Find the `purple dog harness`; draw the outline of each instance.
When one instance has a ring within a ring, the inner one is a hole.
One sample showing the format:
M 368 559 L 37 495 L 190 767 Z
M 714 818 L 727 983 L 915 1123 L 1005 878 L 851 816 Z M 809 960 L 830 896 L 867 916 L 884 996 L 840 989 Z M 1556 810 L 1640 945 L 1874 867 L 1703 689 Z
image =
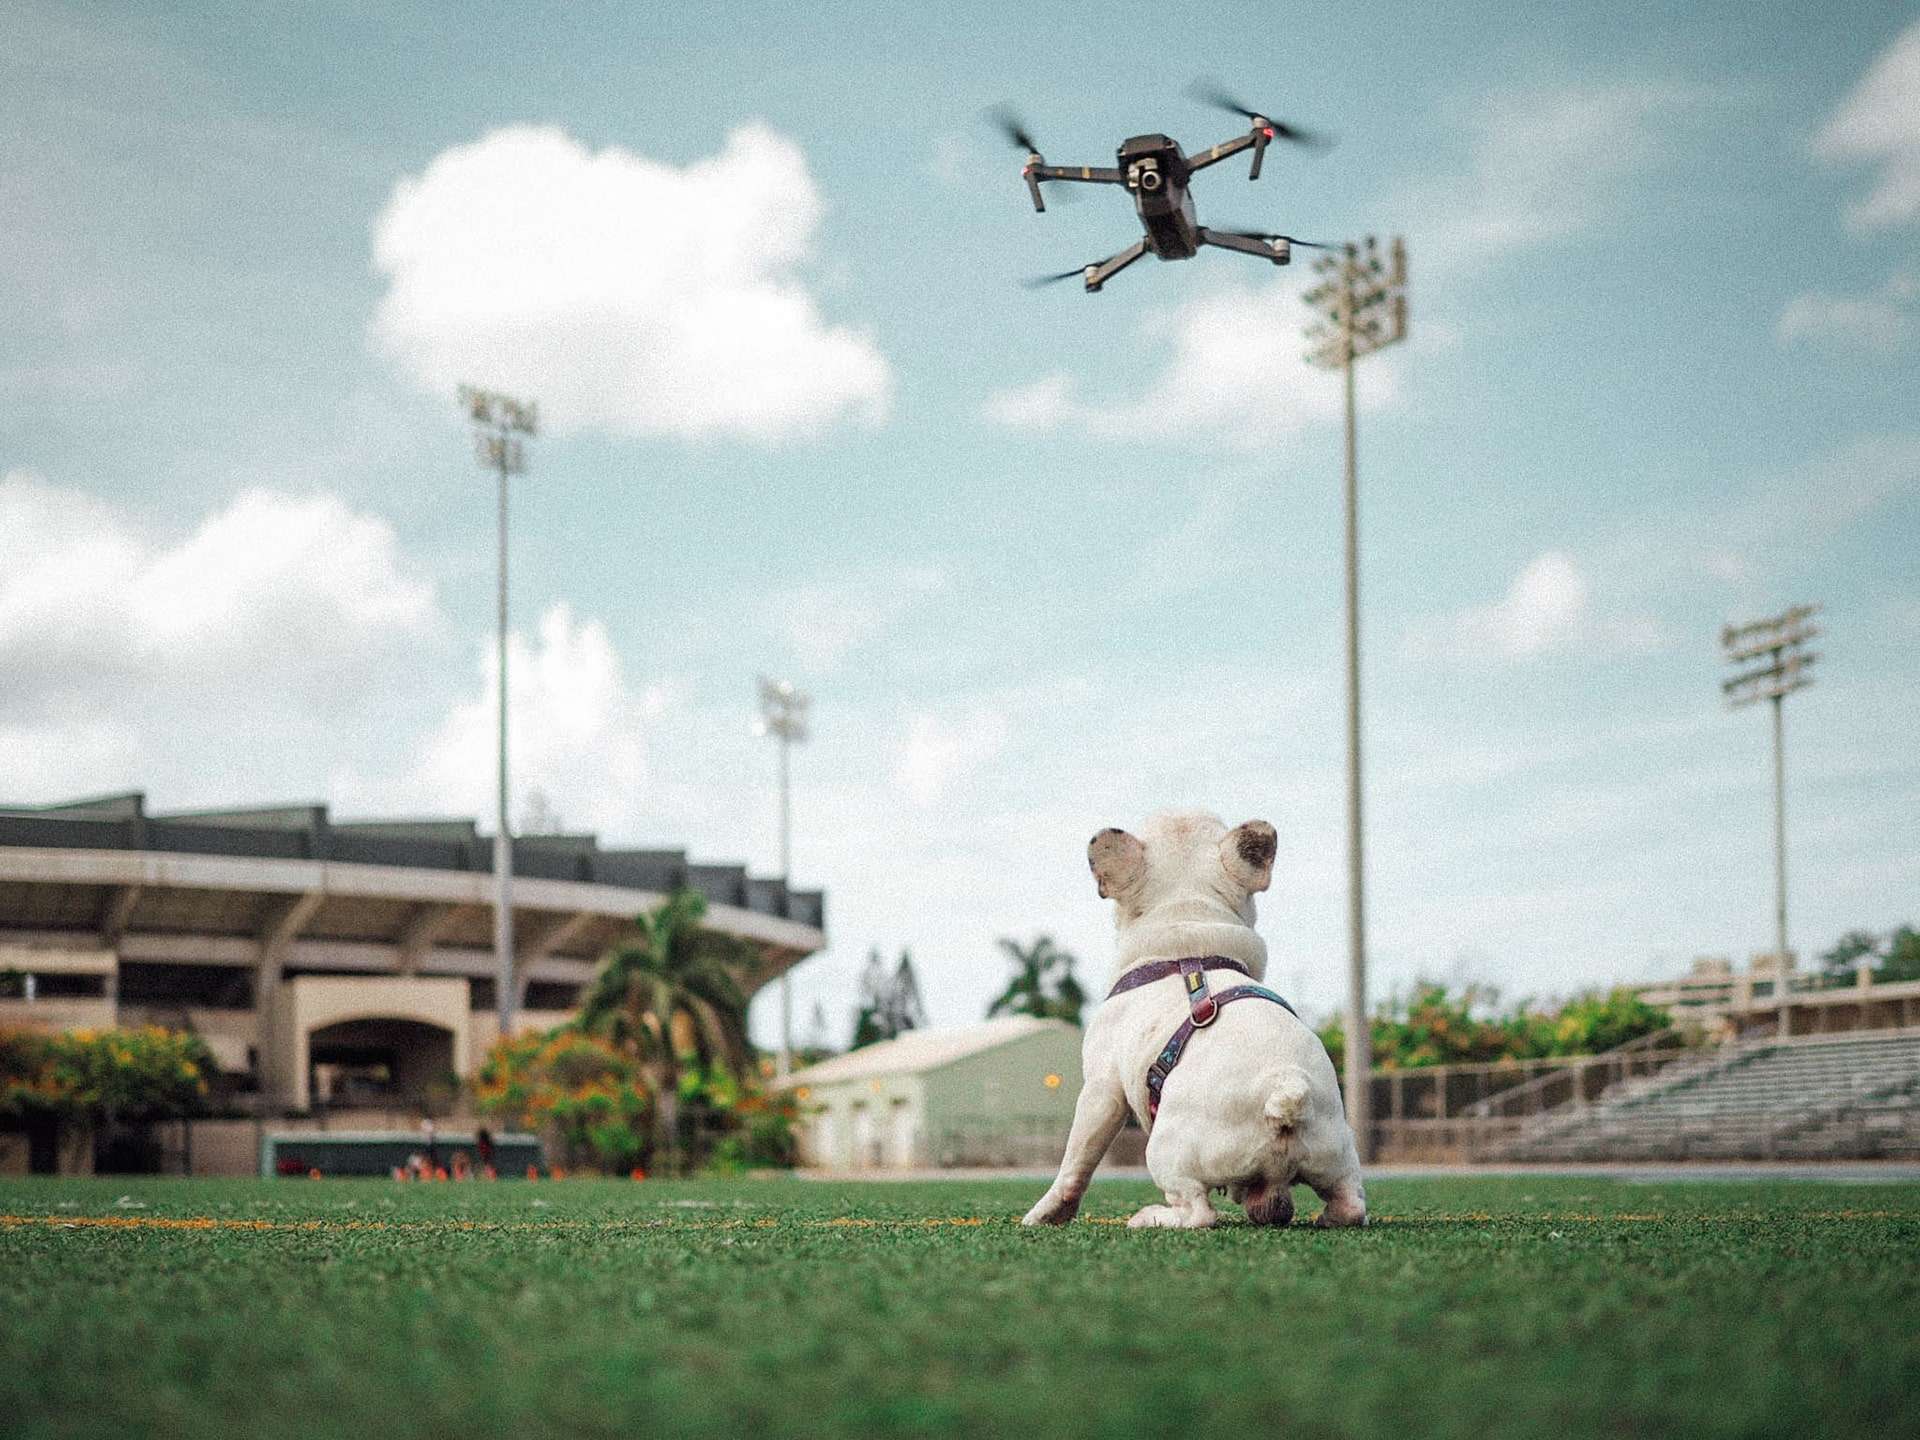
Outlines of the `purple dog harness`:
M 1212 970 L 1231 970 L 1252 978 L 1245 964 L 1217 955 L 1150 962 L 1127 972 L 1114 984 L 1107 998 L 1176 974 L 1182 977 L 1189 1004 L 1189 1016 L 1183 1020 L 1150 1067 L 1147 1078 L 1148 1106 L 1147 1121 L 1149 1128 L 1157 1114 L 1165 1081 L 1178 1064 L 1194 1032 L 1211 1024 L 1223 1005 L 1242 998 L 1260 998 L 1277 1004 L 1297 1016 L 1292 1006 L 1278 994 L 1255 983 L 1239 985 L 1211 994 L 1205 972 Z

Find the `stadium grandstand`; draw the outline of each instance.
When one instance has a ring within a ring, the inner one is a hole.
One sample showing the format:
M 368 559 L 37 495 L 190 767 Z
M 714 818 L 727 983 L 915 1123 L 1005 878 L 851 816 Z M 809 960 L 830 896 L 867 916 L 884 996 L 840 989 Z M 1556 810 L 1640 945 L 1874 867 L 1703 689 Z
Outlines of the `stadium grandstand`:
M 220 1068 L 227 1101 L 263 1116 L 302 1116 L 319 1107 L 406 1110 L 429 1088 L 472 1073 L 497 1038 L 492 923 L 492 840 L 468 820 L 335 820 L 321 804 L 150 815 L 140 793 L 38 807 L 0 807 L 0 1028 L 60 1029 L 155 1024 L 200 1034 Z M 679 850 L 602 849 L 591 834 L 542 834 L 514 837 L 513 927 L 519 1030 L 548 1029 L 573 1013 L 601 955 L 671 891 L 688 886 L 708 899 L 703 925 L 751 943 L 759 962 L 741 981 L 749 995 L 824 945 L 824 897 L 730 865 L 692 862 Z
M 1669 1010 L 1675 1024 L 1612 1051 L 1592 1056 L 1374 1072 L 1375 1152 L 1381 1160 L 1503 1162 L 1920 1158 L 1920 981 L 1877 981 L 1865 962 L 1852 975 L 1798 972 L 1763 954 L 1740 973 L 1726 960 L 1704 959 L 1682 979 L 1635 987 L 1641 998 Z

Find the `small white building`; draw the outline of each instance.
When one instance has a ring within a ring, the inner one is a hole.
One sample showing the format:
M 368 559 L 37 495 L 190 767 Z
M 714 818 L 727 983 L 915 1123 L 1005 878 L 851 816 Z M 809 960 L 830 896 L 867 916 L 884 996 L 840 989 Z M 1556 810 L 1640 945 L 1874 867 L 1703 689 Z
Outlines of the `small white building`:
M 795 1073 L 788 1082 L 800 1108 L 799 1140 L 802 1164 L 832 1170 L 900 1169 L 965 1165 L 1050 1165 L 1061 1155 L 1081 1082 L 1081 1030 L 1062 1021 L 1012 1015 L 965 1027 L 919 1030 L 836 1057 Z

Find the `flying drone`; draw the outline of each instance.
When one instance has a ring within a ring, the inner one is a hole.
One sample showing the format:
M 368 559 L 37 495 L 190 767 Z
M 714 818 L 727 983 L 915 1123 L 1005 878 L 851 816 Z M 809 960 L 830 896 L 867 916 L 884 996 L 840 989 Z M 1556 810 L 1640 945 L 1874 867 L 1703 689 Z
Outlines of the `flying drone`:
M 1270 118 L 1214 86 L 1199 84 L 1188 92 L 1204 103 L 1247 118 L 1248 132 L 1189 157 L 1178 143 L 1162 133 L 1128 137 L 1118 148 L 1116 167 L 1048 165 L 1022 122 L 1006 108 L 995 112 L 994 118 L 1012 141 L 1028 153 L 1022 172 L 1037 212 L 1047 209 L 1041 185 L 1047 181 L 1121 185 L 1131 192 L 1144 233 L 1141 239 L 1106 259 L 1028 282 L 1035 286 L 1081 276 L 1087 293 L 1097 293 L 1108 280 L 1149 252 L 1164 261 L 1190 258 L 1207 245 L 1252 255 L 1276 265 L 1288 264 L 1293 247 L 1330 248 L 1290 236 L 1266 232 L 1210 229 L 1197 223 L 1189 182 L 1196 172 L 1251 149 L 1250 181 L 1259 179 L 1266 148 L 1275 140 L 1311 146 L 1322 143 L 1317 135 Z

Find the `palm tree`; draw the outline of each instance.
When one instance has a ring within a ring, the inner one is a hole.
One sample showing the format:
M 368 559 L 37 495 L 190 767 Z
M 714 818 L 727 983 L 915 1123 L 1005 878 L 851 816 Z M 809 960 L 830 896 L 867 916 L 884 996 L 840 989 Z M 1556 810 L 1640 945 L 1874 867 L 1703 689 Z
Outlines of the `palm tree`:
M 1043 1018 L 1061 1018 L 1078 1027 L 1086 996 L 1073 974 L 1076 957 L 1057 946 L 1050 936 L 1041 933 L 1026 947 L 1005 936 L 997 942 L 1017 971 L 1004 992 L 989 1006 L 988 1018 L 1004 1014 L 1025 1014 Z M 1052 979 L 1052 994 L 1048 993 L 1048 980 Z
M 754 958 L 752 947 L 743 941 L 699 928 L 707 903 L 699 893 L 680 888 L 653 913 L 636 916 L 634 937 L 610 950 L 584 998 L 577 1023 L 582 1030 L 603 1035 L 638 1059 L 655 1096 L 656 1150 L 678 1161 L 678 1102 L 682 1068 L 688 1061 L 704 1067 L 719 1065 L 740 1076 L 746 1072 L 751 1054 L 745 1027 L 746 1001 L 735 972 Z

